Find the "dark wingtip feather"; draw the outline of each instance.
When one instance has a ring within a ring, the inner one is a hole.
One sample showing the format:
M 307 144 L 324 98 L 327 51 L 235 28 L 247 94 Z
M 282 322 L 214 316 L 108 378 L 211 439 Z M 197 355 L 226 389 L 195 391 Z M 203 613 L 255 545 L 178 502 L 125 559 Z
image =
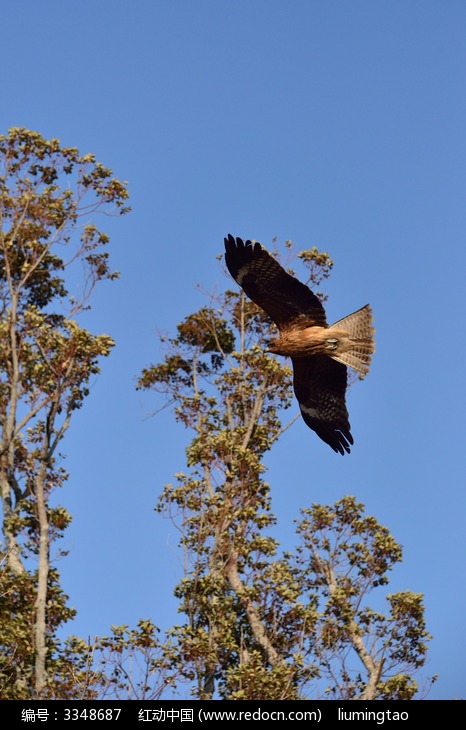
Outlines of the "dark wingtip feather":
M 249 262 L 262 251 L 262 247 L 260 243 L 256 242 L 254 243 L 249 239 L 245 241 L 239 237 L 235 238 L 232 234 L 228 234 L 228 237 L 224 238 L 225 252 L 225 260 L 230 273 L 235 280 L 238 272 L 243 266 Z
M 321 433 L 316 431 L 317 435 L 333 449 L 337 453 L 343 455 L 347 453 L 349 454 L 351 450 L 350 446 L 354 444 L 353 438 L 349 432 L 342 433 L 341 431 L 337 431 L 333 432 L 329 438 L 324 438 Z
M 336 431 L 328 438 L 324 438 L 321 433 L 317 432 L 321 439 L 325 441 L 334 451 L 343 455 L 347 452 L 349 454 L 351 450 L 350 446 L 354 444 L 353 438 L 349 432 L 344 433 L 340 431 Z
M 335 425 L 333 426 L 329 423 L 324 423 L 321 419 L 311 418 L 306 412 L 300 403 L 301 409 L 301 414 L 306 425 L 318 435 L 320 439 L 330 446 L 335 452 L 343 455 L 351 451 L 350 447 L 355 443 L 348 424 L 348 428 L 341 425 L 339 427 Z

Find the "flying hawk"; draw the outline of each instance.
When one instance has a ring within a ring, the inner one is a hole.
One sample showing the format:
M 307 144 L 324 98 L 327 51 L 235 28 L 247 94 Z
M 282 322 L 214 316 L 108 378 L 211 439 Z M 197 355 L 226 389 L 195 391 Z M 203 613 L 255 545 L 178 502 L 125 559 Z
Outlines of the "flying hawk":
M 278 336 L 267 349 L 272 353 L 291 357 L 294 376 L 293 380 L 294 390 L 305 423 L 336 452 L 348 454 L 353 443 L 345 400 L 347 384 L 347 365 L 363 375 L 367 374 L 375 347 L 371 307 L 367 305 L 330 326 L 327 324 L 325 311 L 319 299 L 309 288 L 287 272 L 258 242 L 245 241 L 230 234 L 225 240 L 225 259 L 229 272 L 250 299 L 265 311 L 278 327 Z

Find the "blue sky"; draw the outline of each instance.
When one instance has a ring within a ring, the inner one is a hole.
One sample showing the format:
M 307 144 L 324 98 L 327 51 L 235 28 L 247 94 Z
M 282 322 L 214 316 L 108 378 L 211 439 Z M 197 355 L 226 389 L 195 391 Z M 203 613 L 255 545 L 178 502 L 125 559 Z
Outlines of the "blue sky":
M 118 344 L 62 445 L 71 479 L 60 498 L 74 516 L 65 543 L 71 554 L 59 563 L 63 584 L 79 614 L 69 631 L 85 636 L 107 633 L 109 626 L 149 617 L 164 629 L 178 620 L 172 593 L 182 569 L 176 530 L 153 511 L 162 486 L 184 467 L 184 451 L 189 436 L 167 411 L 148 419 L 156 401 L 135 391 L 136 378 L 144 366 L 159 359 L 157 331 L 172 333 L 180 320 L 205 302 L 197 284 L 208 290 L 230 286 L 217 261 L 226 233 L 257 239 L 271 248 L 272 238 L 328 251 L 336 263 L 329 284 L 328 320 L 334 321 L 370 301 L 376 318 L 377 351 L 369 378 L 351 389 L 348 400 L 355 445 L 350 457 L 337 456 L 299 421 L 284 436 L 267 460 L 274 507 L 284 545 L 291 546 L 293 523 L 301 508 L 354 494 L 404 547 L 404 562 L 393 571 L 389 592 L 406 589 L 424 593 L 428 628 L 434 636 L 425 673 L 441 675 L 429 698 L 466 697 L 464 660 L 465 550 L 465 340 L 459 324 L 464 313 L 466 206 L 466 6 L 460 1 L 227 0 L 43 1 L 2 2 L 2 93 L 0 134 L 12 126 L 24 126 L 93 154 L 129 184 L 133 213 L 124 219 L 108 221 L 113 265 L 121 271 L 121 281 L 102 285 L 84 324 L 94 332 L 109 332 Z

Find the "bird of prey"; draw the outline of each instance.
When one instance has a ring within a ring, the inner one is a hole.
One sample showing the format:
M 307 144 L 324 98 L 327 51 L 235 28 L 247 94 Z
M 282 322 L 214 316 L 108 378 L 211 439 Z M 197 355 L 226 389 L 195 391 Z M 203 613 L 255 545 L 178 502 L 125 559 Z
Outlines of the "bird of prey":
M 343 455 L 349 452 L 353 442 L 345 399 L 347 384 L 347 365 L 362 375 L 367 374 L 375 347 L 371 307 L 367 305 L 329 326 L 327 322 L 324 307 L 318 298 L 307 286 L 291 275 L 258 242 L 244 241 L 229 234 L 225 241 L 225 259 L 229 272 L 248 297 L 268 314 L 278 327 L 278 336 L 267 349 L 272 353 L 291 357 L 293 368 L 293 387 L 304 421 L 325 442 L 336 452 Z

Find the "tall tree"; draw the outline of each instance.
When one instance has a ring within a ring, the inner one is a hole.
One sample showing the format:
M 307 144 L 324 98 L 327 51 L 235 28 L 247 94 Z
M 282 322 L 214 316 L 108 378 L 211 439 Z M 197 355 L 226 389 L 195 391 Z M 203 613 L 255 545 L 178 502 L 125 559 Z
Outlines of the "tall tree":
M 93 335 L 77 323 L 77 316 L 87 308 L 96 283 L 118 276 L 110 268 L 106 249 L 109 237 L 94 224 L 96 213 L 126 214 L 127 188 L 91 154 L 81 156 L 76 148 L 62 146 L 58 139 L 46 140 L 39 133 L 15 127 L 0 139 L 0 487 L 3 509 L 3 553 L 0 648 L 0 688 L 4 697 L 42 697 L 55 692 L 53 680 L 66 675 L 55 630 L 72 615 L 60 586 L 58 573 L 51 564 L 51 545 L 67 526 L 71 518 L 63 506 L 51 506 L 50 496 L 67 478 L 57 452 L 75 410 L 80 408 L 88 392 L 89 379 L 99 372 L 99 359 L 108 355 L 114 343 L 109 335 Z
M 291 402 L 291 369 L 263 349 L 272 334 L 270 319 L 239 291 L 228 291 L 179 323 L 176 337 L 163 340 L 167 351 L 163 361 L 143 370 L 138 387 L 160 393 L 174 406 L 175 418 L 194 433 L 187 449 L 187 471 L 176 474 L 176 483 L 166 486 L 157 508 L 175 521 L 181 532 L 181 545 L 185 555 L 185 575 L 175 590 L 186 620 L 172 630 L 171 656 L 181 676 L 192 682 L 197 698 L 262 699 L 293 699 L 322 696 L 350 699 L 413 698 L 418 688 L 412 674 L 424 664 L 428 637 L 424 621 L 422 596 L 408 591 L 389 596 L 386 614 L 371 610 L 367 602 L 368 592 L 387 583 L 386 574 L 401 557 L 401 549 L 389 532 L 373 518 L 365 516 L 363 506 L 347 495 L 333 505 L 305 508 L 297 528 L 301 540 L 294 553 L 280 553 L 278 543 L 268 530 L 277 521 L 271 510 L 269 486 L 264 479 L 264 456 L 294 419 L 285 424 L 282 419 Z M 315 248 L 298 254 L 308 270 L 308 281 L 315 289 L 329 274 L 333 261 Z

